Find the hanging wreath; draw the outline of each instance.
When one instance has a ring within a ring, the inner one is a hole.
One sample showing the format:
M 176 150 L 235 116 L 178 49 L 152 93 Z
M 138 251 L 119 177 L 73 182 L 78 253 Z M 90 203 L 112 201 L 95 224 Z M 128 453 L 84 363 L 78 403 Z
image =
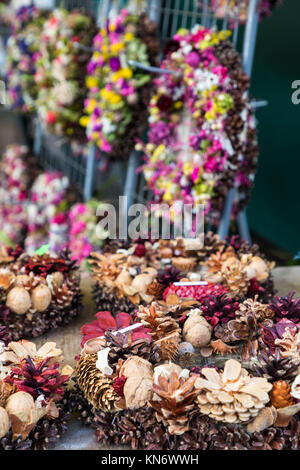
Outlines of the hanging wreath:
M 95 200 L 92 200 L 86 203 L 78 203 L 71 207 L 69 214 L 69 222 L 70 226 L 69 231 L 69 249 L 72 255 L 72 259 L 82 261 L 88 257 L 92 251 L 97 249 L 102 246 L 102 240 L 97 235 L 96 231 L 98 218 L 96 214 L 99 203 Z
M 23 243 L 26 235 L 27 227 L 27 220 L 26 201 L 28 197 L 30 188 L 35 177 L 39 172 L 34 157 L 29 153 L 29 149 L 25 146 L 21 145 L 11 145 L 7 147 L 3 153 L 0 165 L 0 245 L 13 245 Z
M 78 11 L 69 12 L 63 9 L 55 9 L 45 23 L 41 37 L 41 56 L 37 63 L 37 71 L 35 75 L 35 80 L 39 90 L 37 102 L 38 113 L 45 127 L 58 136 L 68 137 L 77 140 L 84 140 L 85 136 L 79 122 L 83 107 L 84 98 L 86 94 L 85 79 L 85 71 L 91 53 L 75 46 L 78 44 L 84 47 L 90 47 L 96 30 L 94 20 L 89 16 Z
M 249 4 L 249 0 L 211 0 L 211 9 L 216 12 L 216 16 L 220 18 L 228 18 L 234 22 L 238 20 L 241 24 L 247 22 Z M 260 20 L 267 16 L 270 16 L 276 8 L 280 6 L 283 0 L 262 0 L 258 2 L 257 10 Z M 200 6 L 202 6 L 202 1 L 200 1 Z
M 36 100 L 38 93 L 38 88 L 35 82 L 36 62 L 41 57 L 40 48 L 40 38 L 42 30 L 47 14 L 33 6 L 21 8 L 17 11 L 12 19 L 12 33 L 7 42 L 7 57 L 5 77 L 9 100 L 9 106 L 13 109 L 29 112 L 34 110 Z
M 147 112 L 150 96 L 150 76 L 149 72 L 130 66 L 128 61 L 133 60 L 147 66 L 154 63 L 158 50 L 158 44 L 155 25 L 146 15 L 136 16 L 123 9 L 115 19 L 109 19 L 94 39 L 94 53 L 88 67 L 87 85 L 89 89 L 89 95 L 85 102 L 85 116 L 81 118 L 81 123 L 86 129 L 88 140 L 93 143 L 106 155 L 111 159 L 126 159 L 134 146 L 134 139 L 141 135 L 146 126 Z
M 75 199 L 74 194 L 70 187 L 69 180 L 66 176 L 59 172 L 52 171 L 43 173 L 38 176 L 31 187 L 27 209 L 27 218 L 28 230 L 25 242 L 25 248 L 28 253 L 32 254 L 43 245 L 50 244 L 50 249 L 51 253 L 55 253 L 58 249 L 62 249 L 67 245 L 69 228 L 68 223 L 68 209 Z
M 161 67 L 174 73 L 162 74 L 154 82 L 156 89 L 150 103 L 150 111 L 148 139 L 146 145 L 138 144 L 136 149 L 144 149 L 146 163 L 143 168 L 148 187 L 153 191 L 155 201 L 172 204 L 176 201 L 191 204 L 205 204 L 205 212 L 210 222 L 217 224 L 224 204 L 224 200 L 230 188 L 235 187 L 239 190 L 240 198 L 236 211 L 247 205 L 257 162 L 258 150 L 254 116 L 251 111 L 248 95 L 249 79 L 242 70 L 241 59 L 228 39 L 230 32 L 224 31 L 218 32 L 196 25 L 191 31 L 180 30 L 166 46 L 165 55 Z

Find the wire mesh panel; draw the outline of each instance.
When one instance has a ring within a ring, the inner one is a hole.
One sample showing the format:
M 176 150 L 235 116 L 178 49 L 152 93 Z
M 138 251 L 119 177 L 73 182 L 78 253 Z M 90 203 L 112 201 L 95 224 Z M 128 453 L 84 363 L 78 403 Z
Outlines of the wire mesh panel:
M 94 15 L 96 19 L 97 16 L 99 3 L 101 1 L 99 0 L 56 0 L 56 6 L 62 6 L 69 10 L 69 11 L 77 9 L 83 9 L 87 12 Z

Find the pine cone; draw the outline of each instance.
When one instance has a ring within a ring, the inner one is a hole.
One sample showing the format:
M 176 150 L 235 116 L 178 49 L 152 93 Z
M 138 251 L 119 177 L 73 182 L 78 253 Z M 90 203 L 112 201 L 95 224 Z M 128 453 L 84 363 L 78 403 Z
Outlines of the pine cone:
M 229 246 L 225 250 L 221 250 L 210 256 L 203 264 L 207 269 L 208 273 L 221 273 L 222 268 L 223 264 L 227 259 L 232 257 L 236 259 L 236 255 L 233 248 Z
M 274 383 L 272 389 L 270 393 L 270 400 L 272 405 L 276 408 L 282 408 L 286 407 L 291 406 L 295 403 L 293 398 L 291 395 L 291 388 L 287 382 L 283 380 L 279 380 Z
M 249 281 L 247 279 L 247 274 L 245 270 L 242 266 L 238 264 L 233 264 L 235 265 L 225 267 L 227 268 L 222 271 L 222 273 L 224 280 L 226 286 L 234 297 L 238 299 L 244 297 L 248 290 L 249 285 Z
M 276 349 L 274 355 L 269 355 L 265 352 L 261 353 L 258 358 L 258 365 L 255 365 L 253 368 L 254 373 L 258 376 L 266 378 L 269 382 L 273 383 L 280 380 L 291 381 L 297 376 L 300 365 L 300 360 L 296 361 L 296 362 L 289 358 L 282 358 L 281 354 L 279 349 Z
M 150 361 L 153 353 L 152 348 L 150 342 L 147 338 L 143 338 L 136 341 L 132 343 L 132 336 L 128 333 L 123 334 L 119 332 L 115 334 L 109 331 L 106 331 L 105 336 L 107 347 L 110 347 L 109 356 L 109 363 L 113 366 L 117 364 L 120 359 L 125 360 L 131 356 L 138 356 L 149 361 Z
M 118 395 L 114 392 L 113 385 L 113 379 L 106 376 L 96 367 L 97 358 L 97 354 L 90 354 L 88 355 L 83 355 L 80 359 L 77 366 L 76 371 L 77 382 L 89 402 L 97 409 L 107 411 L 116 411 L 115 402 L 119 399 Z
M 194 386 L 201 391 L 197 398 L 201 413 L 207 415 L 214 420 L 226 423 L 232 423 L 247 422 L 254 418 L 269 400 L 268 393 L 273 386 L 265 379 L 249 376 L 247 371 L 241 367 L 241 364 L 237 361 L 231 359 L 225 362 L 224 372 L 219 373 L 213 368 L 203 368 L 201 372 L 205 379 L 199 377 Z
M 148 295 L 153 295 L 155 299 L 155 300 L 159 300 L 163 298 L 163 293 L 165 289 L 165 286 L 157 281 L 155 278 L 154 281 L 150 284 L 148 285 L 147 292 Z
M 179 378 L 176 372 L 173 372 L 167 380 L 164 376 L 159 376 L 158 383 L 153 385 L 153 391 L 159 398 L 158 402 L 153 400 L 150 403 L 155 410 L 158 421 L 162 421 L 168 428 L 169 433 L 178 435 L 182 434 L 189 429 L 189 419 L 188 412 L 194 408 L 194 403 L 197 393 L 194 386 L 197 376 L 195 375 L 185 379 Z
M 212 255 L 213 254 L 221 250 L 225 245 L 224 241 L 220 241 L 220 239 L 218 235 L 213 233 L 214 232 L 208 232 L 205 236 L 204 241 L 204 245 L 202 249 L 197 251 L 197 256 L 200 261 L 206 259 Z
M 295 291 L 289 293 L 286 297 L 281 297 L 275 296 L 271 303 L 269 305 L 270 309 L 274 312 L 276 321 L 286 318 L 296 323 L 299 321 L 300 311 L 300 297 L 294 299 Z
M 74 290 L 69 289 L 66 282 L 61 287 L 57 286 L 54 286 L 52 298 L 52 301 L 56 304 L 58 309 L 65 309 L 69 307 L 71 305 L 74 294 Z
M 240 304 L 238 309 L 235 314 L 237 318 L 244 317 L 245 317 L 247 313 L 253 313 L 258 321 L 262 321 L 266 319 L 271 319 L 274 317 L 274 313 L 269 306 L 257 301 L 256 298 L 254 300 L 250 299 L 246 299 L 243 303 Z
M 158 282 L 166 287 L 174 283 L 175 282 L 179 282 L 183 275 L 178 269 L 173 266 L 169 266 L 162 270 L 158 271 L 157 280 Z
M 142 310 L 144 315 L 143 316 L 142 323 L 148 328 L 150 328 L 150 333 L 154 341 L 159 340 L 172 333 L 180 334 L 180 329 L 178 323 L 171 316 L 167 315 L 161 316 L 161 310 L 157 308 L 157 304 L 152 303 L 149 307 L 144 307 Z

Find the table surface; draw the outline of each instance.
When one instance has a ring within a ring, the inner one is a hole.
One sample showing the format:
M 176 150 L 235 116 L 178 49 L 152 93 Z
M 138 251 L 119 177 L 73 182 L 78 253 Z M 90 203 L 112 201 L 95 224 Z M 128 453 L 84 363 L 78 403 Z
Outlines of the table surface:
M 65 358 L 65 362 L 75 367 L 75 357 L 78 353 L 80 348 L 80 327 L 84 324 L 93 320 L 93 317 L 96 312 L 96 308 L 92 299 L 92 282 L 87 272 L 82 272 L 81 285 L 84 296 L 83 300 L 84 306 L 84 310 L 80 317 L 67 326 L 59 329 L 51 331 L 40 338 L 33 341 L 39 346 L 48 341 L 55 341 L 58 347 L 62 349 Z M 95 435 L 93 430 L 85 426 L 78 421 L 73 420 L 70 423 L 68 431 L 60 440 L 56 446 L 55 450 L 88 450 L 111 449 L 120 449 L 125 447 L 108 447 L 100 445 L 96 440 Z M 276 287 L 280 295 L 285 295 L 291 291 L 296 291 L 297 295 L 300 295 L 300 267 L 278 267 L 273 270 L 273 275 Z

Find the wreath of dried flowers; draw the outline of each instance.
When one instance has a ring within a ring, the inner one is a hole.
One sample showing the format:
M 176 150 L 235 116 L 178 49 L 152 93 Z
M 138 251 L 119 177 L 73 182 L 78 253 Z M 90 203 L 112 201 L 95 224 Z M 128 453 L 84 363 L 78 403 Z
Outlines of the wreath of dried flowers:
M 81 12 L 75 11 L 69 12 L 63 9 L 57 8 L 51 14 L 49 19 L 45 22 L 40 40 L 41 55 L 37 63 L 37 68 L 35 79 L 38 89 L 37 109 L 40 117 L 45 126 L 54 134 L 80 141 L 86 139 L 82 128 L 79 124 L 79 120 L 82 113 L 83 105 L 87 90 L 85 84 L 85 70 L 91 54 L 85 50 L 76 47 L 76 43 L 89 47 L 96 32 L 96 27 L 93 18 Z
M 120 13 L 116 18 L 107 20 L 106 24 L 94 38 L 94 47 L 95 51 L 88 66 L 87 86 L 90 90 L 89 95 L 85 102 L 85 113 L 80 122 L 86 129 L 88 140 L 96 144 L 99 149 L 111 159 L 127 159 L 135 143 L 135 138 L 140 137 L 146 127 L 147 111 L 151 93 L 150 80 L 150 74 L 146 71 L 129 66 L 128 60 L 140 61 L 143 65 L 154 65 L 159 46 L 156 36 L 156 25 L 144 14 L 138 16 L 130 14 L 126 9 L 122 9 Z
M 2 347 L 0 354 L 0 450 L 43 450 L 53 447 L 55 443 L 67 429 L 67 425 L 70 415 L 63 410 L 62 402 L 66 385 L 72 372 L 71 366 L 65 366 L 60 371 L 60 365 L 63 359 L 61 350 L 56 348 L 56 343 L 46 343 L 39 349 L 31 342 L 22 340 L 18 342 L 10 342 L 6 347 Z
M 92 252 L 89 261 L 94 281 L 94 299 L 99 310 L 107 310 L 115 313 L 123 311 L 133 313 L 137 306 L 148 304 L 154 300 L 165 300 L 174 294 L 203 301 L 209 299 L 212 294 L 216 301 L 223 305 L 224 294 L 228 294 L 234 299 L 253 298 L 257 296 L 258 300 L 267 302 L 270 296 L 274 295 L 274 289 L 270 271 L 275 263 L 269 263 L 261 253 L 256 245 L 250 246 L 236 237 L 232 237 L 228 242 L 219 241 L 219 237 L 210 233 L 206 236 L 203 248 L 201 244 L 191 245 L 183 239 L 154 241 L 142 240 L 132 243 L 112 241 L 105 245 L 102 253 Z M 179 281 L 187 281 L 187 285 L 175 285 Z M 204 285 L 196 285 L 203 282 L 208 284 Z
M 28 229 L 25 241 L 25 248 L 27 253 L 32 254 L 42 246 L 49 243 L 51 253 L 55 253 L 59 248 L 62 249 L 67 245 L 69 229 L 68 223 L 68 210 L 76 198 L 75 190 L 71 188 L 68 177 L 57 171 L 48 171 L 39 175 L 35 180 L 30 190 L 29 199 L 29 203 L 27 207 L 27 219 Z
M 230 0 L 228 3 L 228 0 L 211 0 L 211 10 L 215 12 L 217 17 L 222 18 L 226 17 L 234 23 L 238 21 L 240 23 L 246 23 L 248 16 L 249 0 Z M 260 20 L 267 16 L 270 16 L 276 8 L 277 8 L 282 4 L 282 0 L 261 0 L 258 4 L 257 10 L 259 15 Z M 202 5 L 202 0 L 200 0 L 200 8 Z
M 290 320 L 300 313 L 300 298 L 296 299 L 290 294 L 284 298 L 275 297 L 268 303 L 259 302 L 257 298 L 231 301 L 218 308 L 217 322 L 213 321 L 214 317 L 207 307 L 213 308 L 213 294 L 208 303 L 193 299 L 175 298 L 173 293 L 172 303 L 156 301 L 147 306 L 139 306 L 134 321 L 128 314 L 119 313 L 115 320 L 109 312 L 98 312 L 96 321 L 82 328 L 82 348 L 75 371 L 76 381 L 75 389 L 68 394 L 69 406 L 80 414 L 83 419 L 94 427 L 99 441 L 117 444 L 129 444 L 132 448 L 153 449 L 203 449 L 262 450 L 299 449 L 300 372 L 300 325 Z
M 81 312 L 82 306 L 81 300 L 82 296 L 80 291 L 78 269 L 75 265 L 75 261 L 71 261 L 69 252 L 63 252 L 58 256 L 54 257 L 47 254 L 30 256 L 18 250 L 15 254 L 12 249 L 7 249 L 3 254 L 3 261 L 0 270 L 0 325 L 5 327 L 10 340 L 16 341 L 20 339 L 40 336 L 46 331 L 67 324 Z
M 235 187 L 239 189 L 240 199 L 234 209 L 235 213 L 243 208 L 248 201 L 257 162 L 258 150 L 254 116 L 251 110 L 248 96 L 249 80 L 247 76 L 242 70 L 241 58 L 228 39 L 229 31 L 217 32 L 197 25 L 190 31 L 181 29 L 166 46 L 162 68 L 172 70 L 178 74 L 163 74 L 154 81 L 156 91 L 150 102 L 150 111 L 148 139 L 146 145 L 139 143 L 136 148 L 145 152 L 146 163 L 143 168 L 148 187 L 152 190 L 155 201 L 172 203 L 205 204 L 206 215 L 213 224 L 217 224 L 224 204 L 224 200 L 230 188 Z
M 11 108 L 20 110 L 24 112 L 30 112 L 34 110 L 38 92 L 38 88 L 35 82 L 36 64 L 41 55 L 40 50 L 40 38 L 43 26 L 48 14 L 32 5 L 27 7 L 23 7 L 16 11 L 12 19 L 12 33 L 7 42 L 7 57 L 5 79 Z
M 2 155 L 0 166 L 0 245 L 23 243 L 27 229 L 27 216 L 26 209 L 23 202 L 28 198 L 30 188 L 33 180 L 38 173 L 38 169 L 34 158 L 30 155 L 29 150 L 26 146 L 18 145 L 11 145 L 7 147 Z
M 69 221 L 70 225 L 69 232 L 69 248 L 73 260 L 77 260 L 80 262 L 86 259 L 92 251 L 102 246 L 102 241 L 96 232 L 98 219 L 96 215 L 96 211 L 99 204 L 96 200 L 92 200 L 86 203 L 78 203 L 71 207 L 69 214 Z

